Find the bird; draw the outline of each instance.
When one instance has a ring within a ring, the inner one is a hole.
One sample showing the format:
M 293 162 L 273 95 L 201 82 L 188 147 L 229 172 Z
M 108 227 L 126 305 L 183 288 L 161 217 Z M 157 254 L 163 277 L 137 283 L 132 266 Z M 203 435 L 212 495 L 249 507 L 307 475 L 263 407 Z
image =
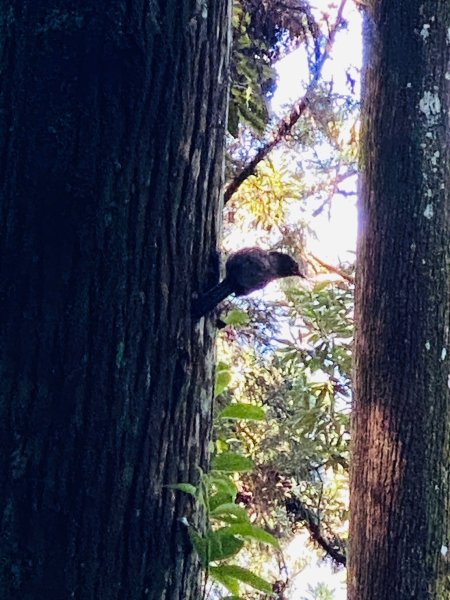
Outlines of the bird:
M 270 282 L 276 279 L 292 276 L 298 276 L 305 278 L 297 262 L 287 254 L 276 251 L 269 251 L 256 247 L 242 248 L 228 257 L 225 265 L 226 275 L 222 281 L 199 297 L 195 303 L 193 313 L 195 318 L 201 318 L 214 309 L 220 302 L 233 293 L 237 296 L 243 296 L 263 288 Z

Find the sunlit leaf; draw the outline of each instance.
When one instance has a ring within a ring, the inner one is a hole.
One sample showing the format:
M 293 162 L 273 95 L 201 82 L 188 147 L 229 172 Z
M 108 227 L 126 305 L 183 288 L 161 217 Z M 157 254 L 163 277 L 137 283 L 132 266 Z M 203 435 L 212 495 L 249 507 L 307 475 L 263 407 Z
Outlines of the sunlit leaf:
M 237 403 L 231 405 L 227 407 L 219 413 L 218 418 L 224 418 L 240 420 L 251 420 L 258 421 L 266 419 L 265 411 L 261 408 L 255 405 L 244 403 Z
M 241 310 L 237 309 L 233 309 L 224 316 L 223 315 L 222 320 L 228 325 L 238 325 L 243 326 L 248 325 L 250 319 L 248 314 Z
M 252 460 L 244 456 L 233 453 L 224 453 L 214 457 L 212 463 L 212 468 L 217 471 L 234 472 L 241 472 L 250 471 L 254 469 L 254 464 Z
M 242 507 L 236 504 L 232 503 L 226 503 L 219 505 L 209 512 L 212 518 L 216 518 L 220 520 L 226 520 L 230 517 L 232 518 L 227 522 L 232 522 L 236 523 L 237 521 L 247 523 L 249 522 L 249 517 L 247 511 Z
M 215 390 L 215 396 L 219 396 L 227 388 L 231 381 L 231 375 L 229 365 L 222 362 L 217 365 L 216 369 Z
M 247 538 L 251 538 L 263 543 L 269 544 L 277 548 L 281 547 L 280 546 L 278 540 L 274 536 L 267 532 L 263 529 L 257 526 L 246 523 L 237 523 L 239 524 L 229 526 L 228 531 L 233 534 L 240 535 Z
M 197 488 L 191 484 L 187 483 L 180 483 L 176 484 L 171 484 L 166 486 L 169 488 L 175 490 L 181 491 L 189 494 L 195 497 L 197 494 Z
M 211 568 L 210 572 L 212 577 L 220 582 L 220 578 L 235 579 L 244 583 L 262 592 L 269 594 L 272 592 L 272 586 L 269 582 L 253 573 L 247 569 L 236 565 L 219 565 L 221 566 Z
M 238 579 L 223 572 L 223 565 L 216 567 L 211 567 L 209 571 L 210 576 L 216 581 L 224 586 L 230 592 L 235 596 L 239 594 L 240 588 Z

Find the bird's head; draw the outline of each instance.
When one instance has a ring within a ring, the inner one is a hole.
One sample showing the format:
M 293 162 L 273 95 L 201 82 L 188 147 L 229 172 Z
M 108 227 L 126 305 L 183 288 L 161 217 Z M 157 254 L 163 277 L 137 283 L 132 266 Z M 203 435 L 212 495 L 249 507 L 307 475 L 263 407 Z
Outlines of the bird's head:
M 280 252 L 273 251 L 269 253 L 271 261 L 273 264 L 274 269 L 278 276 L 279 277 L 299 276 L 305 279 L 305 275 L 302 273 L 298 264 L 295 260 L 288 255 Z

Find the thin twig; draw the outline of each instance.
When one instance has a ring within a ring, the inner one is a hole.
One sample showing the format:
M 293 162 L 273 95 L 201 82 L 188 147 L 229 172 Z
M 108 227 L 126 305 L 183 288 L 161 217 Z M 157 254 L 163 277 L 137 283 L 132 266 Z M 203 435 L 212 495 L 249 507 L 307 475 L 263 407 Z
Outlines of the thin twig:
M 226 188 L 224 194 L 224 203 L 227 203 L 234 194 L 248 177 L 254 174 L 255 170 L 258 165 L 270 152 L 275 147 L 291 132 L 293 127 L 306 110 L 310 103 L 313 93 L 317 87 L 321 76 L 323 66 L 329 56 L 335 40 L 336 34 L 343 21 L 343 11 L 347 0 L 341 0 L 335 23 L 329 34 L 326 46 L 320 58 L 315 66 L 315 72 L 313 77 L 308 86 L 304 95 L 294 106 L 288 116 L 280 121 L 275 129 L 271 140 L 264 145 L 256 154 L 254 158 L 236 175 Z
M 353 277 L 337 267 L 326 263 L 316 256 L 310 253 L 311 258 L 324 268 L 329 271 L 337 274 L 351 284 L 355 284 L 354 277 Z
M 346 558 L 345 551 L 341 544 L 338 542 L 338 538 L 334 536 L 334 539 L 325 536 L 320 527 L 317 515 L 303 504 L 296 496 L 289 498 L 286 502 L 286 510 L 288 514 L 294 522 L 302 522 L 306 527 L 312 539 L 338 564 L 346 565 Z
M 331 203 L 331 201 L 336 192 L 338 184 L 337 182 L 337 178 L 340 167 L 340 162 L 336 167 L 336 175 L 333 179 L 331 189 L 328 194 L 326 199 L 322 202 L 321 206 L 313 212 L 313 217 L 315 217 L 319 215 L 323 210 L 326 205 Z

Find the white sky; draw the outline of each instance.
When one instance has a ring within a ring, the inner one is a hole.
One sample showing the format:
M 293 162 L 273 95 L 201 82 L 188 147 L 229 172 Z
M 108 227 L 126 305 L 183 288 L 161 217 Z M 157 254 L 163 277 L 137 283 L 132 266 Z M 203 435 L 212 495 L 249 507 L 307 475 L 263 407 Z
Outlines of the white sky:
M 318 204 L 311 203 L 310 227 L 317 233 L 317 240 L 313 238 L 308 239 L 308 249 L 327 263 L 336 264 L 342 261 L 353 261 L 356 244 L 357 221 L 356 212 L 356 196 L 347 196 L 337 195 L 332 201 L 330 210 L 326 209 L 316 217 L 311 216 Z M 338 33 L 330 56 L 323 69 L 323 77 L 334 81 L 333 90 L 338 93 L 347 94 L 346 70 L 352 67 L 352 76 L 355 77 L 361 64 L 362 51 L 361 28 L 361 17 L 354 3 L 348 1 L 344 14 L 349 26 Z M 305 54 L 301 49 L 292 53 L 280 61 L 276 67 L 279 77 L 277 89 L 272 102 L 272 109 L 280 114 L 283 106 L 289 105 L 302 96 L 306 85 L 305 76 L 308 72 L 307 62 Z M 356 191 L 356 176 L 339 187 L 348 191 Z M 316 6 L 320 10 L 327 10 L 328 1 L 318 2 Z M 357 82 L 357 94 L 360 89 Z

